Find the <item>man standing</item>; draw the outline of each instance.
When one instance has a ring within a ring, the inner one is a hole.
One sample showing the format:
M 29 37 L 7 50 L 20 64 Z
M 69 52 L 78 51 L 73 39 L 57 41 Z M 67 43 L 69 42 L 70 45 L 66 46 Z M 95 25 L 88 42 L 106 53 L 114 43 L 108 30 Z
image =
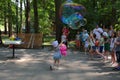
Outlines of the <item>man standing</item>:
M 96 27 L 93 31 L 93 35 L 94 33 L 96 35 L 96 39 L 100 40 L 101 36 L 102 32 L 103 34 L 103 30 L 104 29 L 100 28 L 97 24 Z
M 0 29 L 0 44 L 2 44 L 2 39 L 1 35 L 2 33 Z

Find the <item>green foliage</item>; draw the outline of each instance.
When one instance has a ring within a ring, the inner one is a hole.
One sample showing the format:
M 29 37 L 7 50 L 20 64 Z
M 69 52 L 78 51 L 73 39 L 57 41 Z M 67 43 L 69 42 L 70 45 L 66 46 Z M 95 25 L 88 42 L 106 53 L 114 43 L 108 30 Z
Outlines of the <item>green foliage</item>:
M 40 2 L 38 6 L 39 6 L 38 10 L 39 14 L 39 22 L 40 30 L 38 30 L 44 34 L 50 34 L 52 30 L 52 24 L 54 21 L 55 17 L 55 13 L 54 0 L 48 1 L 50 0 L 44 0 Z M 44 3 L 44 4 L 43 5 L 43 3 Z
M 44 34 L 50 34 L 51 30 L 52 32 L 51 28 L 52 22 L 49 18 L 49 15 L 47 13 L 44 15 L 43 16 L 40 20 L 39 22 L 40 24 L 40 32 L 42 32 Z
M 86 13 L 85 17 L 87 20 L 87 24 L 83 27 L 78 30 L 81 30 L 83 28 L 87 29 L 88 31 L 92 30 L 95 26 L 96 23 L 101 24 L 101 23 L 107 25 L 107 26 L 111 24 L 115 25 L 115 29 L 117 30 L 119 29 L 120 31 L 120 0 L 71 0 L 76 3 L 81 4 L 86 8 Z M 50 34 L 52 31 L 52 26 L 55 21 L 55 3 L 54 1 L 56 0 L 40 0 L 40 1 L 38 0 L 38 9 L 39 25 L 39 32 L 42 32 L 44 34 Z M 14 0 L 1 0 L 0 3 L 0 25 L 2 25 L 3 27 L 4 21 L 4 15 L 5 17 L 4 13 L 6 12 L 6 16 L 9 17 L 7 16 L 12 16 L 12 22 L 11 20 L 13 27 L 16 23 L 16 5 Z M 30 17 L 31 23 L 32 28 L 33 26 L 33 22 L 34 16 L 33 9 L 32 0 L 31 0 L 31 4 L 30 2 L 31 8 Z M 25 18 L 25 11 L 23 8 L 23 23 L 22 23 L 24 26 Z M 73 38 L 76 33 L 76 31 L 75 30 L 71 30 L 71 35 L 73 35 Z M 12 3 L 11 4 L 11 12 L 8 7 L 8 2 Z M 63 3 L 67 0 L 62 0 L 62 4 Z M 18 20 L 19 22 L 20 18 L 18 15 Z M 115 9 L 115 11 L 112 10 Z M 20 22 L 17 23 L 20 24 Z M 19 10 L 20 12 L 20 7 Z M 25 0 L 21 0 L 23 1 Z M 116 20 L 113 20 L 114 19 Z
M 120 18 L 118 18 L 118 22 L 119 23 L 115 24 L 115 29 L 116 31 L 120 30 Z

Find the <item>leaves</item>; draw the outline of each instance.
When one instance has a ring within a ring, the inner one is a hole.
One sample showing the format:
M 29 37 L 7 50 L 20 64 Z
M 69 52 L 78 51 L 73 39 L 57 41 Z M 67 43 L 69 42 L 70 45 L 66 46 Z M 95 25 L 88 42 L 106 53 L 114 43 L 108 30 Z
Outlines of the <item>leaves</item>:
M 116 26 L 115 27 L 117 30 L 120 26 L 120 0 L 74 0 L 72 1 L 79 4 L 83 4 L 81 5 L 85 6 L 87 12 L 85 16 L 85 17 L 87 20 L 87 25 L 82 28 L 85 28 L 89 30 L 93 29 L 95 25 L 93 24 L 95 23 L 102 24 L 100 23 L 107 25 L 107 26 L 112 24 Z M 50 34 L 52 27 L 54 21 L 55 23 L 55 0 L 38 0 L 38 9 L 39 26 L 40 29 L 39 32 L 43 32 L 45 34 Z M 14 26 L 16 23 L 16 7 L 15 2 L 12 1 L 14 0 L 1 0 L 0 3 L 0 20 L 1 20 L 0 24 L 3 25 L 4 21 L 4 14 L 6 11 L 6 16 L 11 15 L 12 17 L 12 21 L 11 21 Z M 30 13 L 31 27 L 35 27 L 32 25 L 34 18 L 34 14 L 32 6 L 33 6 L 32 1 L 34 0 L 30 0 L 31 11 Z M 24 16 L 25 11 L 24 8 L 22 12 L 23 14 L 23 21 L 22 23 L 24 27 L 25 18 L 25 14 Z M 10 11 L 8 7 L 8 2 L 12 3 L 11 4 L 11 14 Z M 63 3 L 67 0 L 62 0 L 62 4 Z M 22 0 L 23 2 L 27 0 Z M 21 17 L 18 17 L 18 21 L 19 19 Z M 20 24 L 20 22 L 17 23 Z M 20 11 L 20 8 L 19 9 Z

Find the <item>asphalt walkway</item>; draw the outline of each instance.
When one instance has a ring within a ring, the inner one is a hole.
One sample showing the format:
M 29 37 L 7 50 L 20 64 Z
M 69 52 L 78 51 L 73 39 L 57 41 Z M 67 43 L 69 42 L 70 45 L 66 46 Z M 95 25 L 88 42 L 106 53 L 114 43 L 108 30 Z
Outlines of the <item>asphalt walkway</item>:
M 9 59 L 8 57 L 12 56 L 12 49 L 4 48 L 0 48 L 0 80 L 104 80 L 119 80 L 120 78 L 120 71 L 113 71 L 109 64 L 109 63 L 100 62 L 102 61 L 99 59 L 90 60 L 88 59 L 88 55 L 86 55 L 83 53 L 78 51 L 74 51 L 68 50 L 68 55 L 67 57 L 63 57 L 61 61 L 61 66 L 59 70 L 55 70 L 51 71 L 49 68 L 49 65 L 52 64 L 53 60 L 52 61 L 52 56 L 54 52 L 55 51 L 44 49 L 16 49 L 15 52 L 15 56 L 17 56 L 17 58 L 13 59 Z

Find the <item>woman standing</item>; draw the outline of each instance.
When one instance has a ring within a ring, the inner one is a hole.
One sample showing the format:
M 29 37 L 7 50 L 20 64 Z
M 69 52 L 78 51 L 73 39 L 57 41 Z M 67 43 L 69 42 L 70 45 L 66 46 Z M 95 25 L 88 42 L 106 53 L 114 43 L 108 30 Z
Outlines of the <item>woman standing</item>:
M 116 32 L 113 32 L 111 36 L 110 43 L 110 51 L 111 59 L 112 67 L 114 65 L 116 61 L 115 56 L 116 58 L 115 51 L 115 43 L 117 38 L 116 37 Z
M 120 31 L 118 31 L 118 36 L 115 43 L 116 47 L 115 49 L 116 53 L 116 55 L 118 66 L 113 69 L 116 70 L 120 70 Z

